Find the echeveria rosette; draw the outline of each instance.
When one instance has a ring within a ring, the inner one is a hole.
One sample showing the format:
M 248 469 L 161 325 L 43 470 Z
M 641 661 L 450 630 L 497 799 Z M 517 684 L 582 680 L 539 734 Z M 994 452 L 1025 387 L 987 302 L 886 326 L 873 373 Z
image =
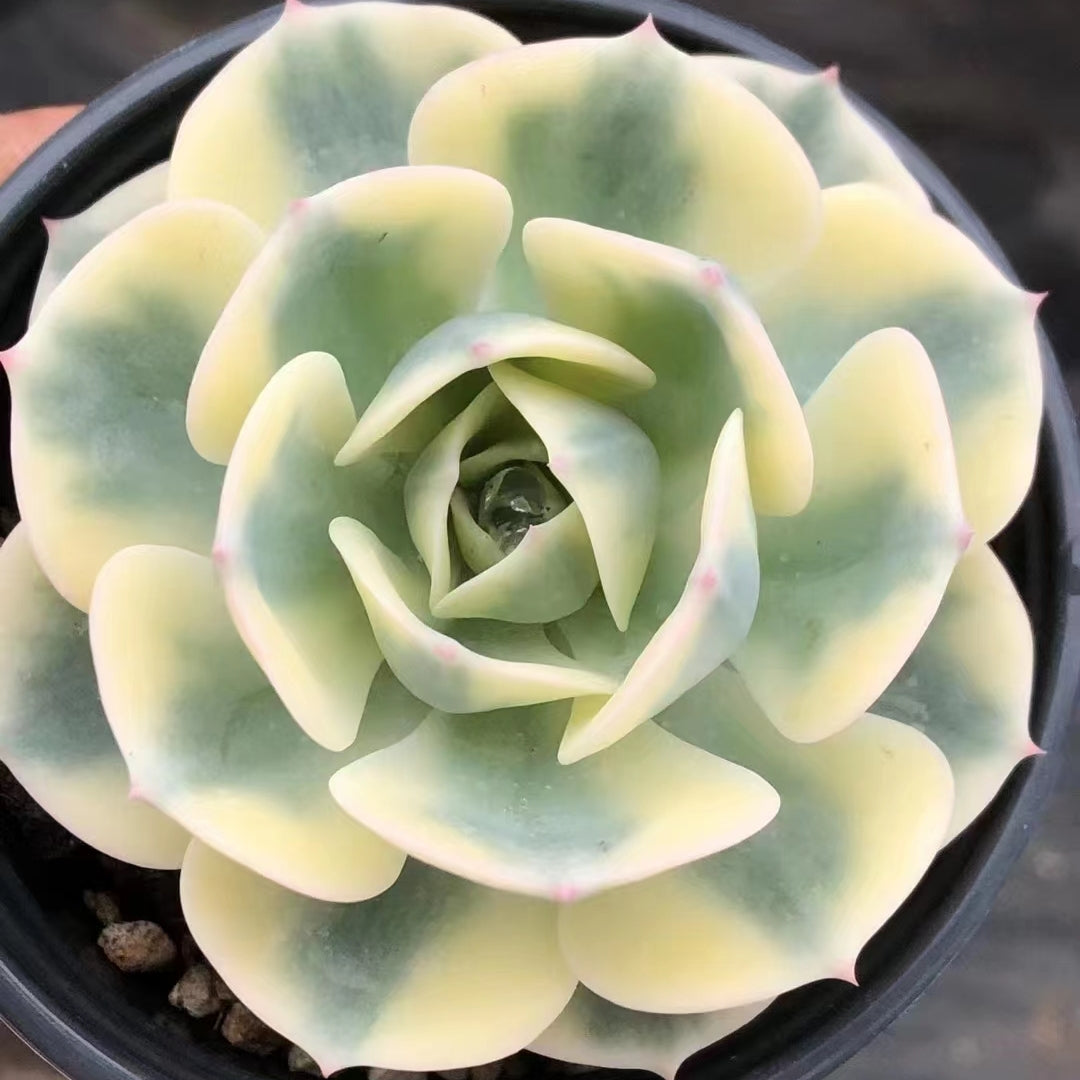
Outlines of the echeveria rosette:
M 834 73 L 800 74 L 733 57 L 689 57 L 664 42 L 650 21 L 627 36 L 521 46 L 501 27 L 457 9 L 374 3 L 308 8 L 292 1 L 278 25 L 219 72 L 183 119 L 170 162 L 120 187 L 76 219 L 49 223 L 50 247 L 27 337 L 4 357 L 14 396 L 12 455 L 23 521 L 0 550 L 0 755 L 46 810 L 90 844 L 139 865 L 181 869 L 181 902 L 198 944 L 248 1006 L 332 1071 L 352 1064 L 427 1071 L 477 1065 L 527 1046 L 558 1059 L 673 1074 L 683 1058 L 749 1021 L 776 995 L 816 978 L 853 978 L 858 951 L 910 892 L 943 842 L 970 823 L 1025 754 L 1033 661 L 1026 611 L 988 542 L 1016 511 L 1032 475 L 1041 400 L 1033 302 L 941 217 L 885 140 L 845 99 Z

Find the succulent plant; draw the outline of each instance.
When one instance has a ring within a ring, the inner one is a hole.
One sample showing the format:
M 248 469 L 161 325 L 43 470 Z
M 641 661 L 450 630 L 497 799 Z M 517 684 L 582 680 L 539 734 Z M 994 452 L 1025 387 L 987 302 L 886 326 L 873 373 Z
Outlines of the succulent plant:
M 13 393 L 12 457 L 22 520 L 0 551 L 0 754 L 41 806 L 89 844 L 136 865 L 179 869 L 184 914 L 201 949 L 248 1008 L 332 1071 L 353 1064 L 412 1070 L 465 1068 L 529 1046 L 556 1059 L 673 1072 L 683 1057 L 745 1023 L 778 994 L 816 979 L 853 978 L 858 951 L 916 885 L 941 845 L 969 824 L 1032 746 L 1027 733 L 1033 642 L 1023 605 L 988 543 L 1016 512 L 1032 477 L 1042 400 L 1034 296 L 1009 283 L 970 240 L 937 214 L 882 135 L 845 98 L 834 71 L 802 75 L 740 58 L 690 56 L 667 44 L 650 21 L 626 36 L 522 45 L 494 23 L 459 9 L 376 3 L 306 8 L 293 1 L 273 29 L 227 64 L 187 110 L 168 161 L 72 220 L 55 223 L 28 335 L 3 357 Z

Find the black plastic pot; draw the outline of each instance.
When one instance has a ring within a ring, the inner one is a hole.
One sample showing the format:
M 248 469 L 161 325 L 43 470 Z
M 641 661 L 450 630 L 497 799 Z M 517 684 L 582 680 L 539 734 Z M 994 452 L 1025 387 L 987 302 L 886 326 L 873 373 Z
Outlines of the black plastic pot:
M 1020 588 L 1035 625 L 1038 658 L 1032 731 L 1049 756 L 1022 764 L 981 819 L 941 854 L 919 888 L 864 951 L 857 966 L 862 988 L 825 982 L 787 994 L 750 1026 L 693 1059 L 682 1076 L 714 1080 L 809 1080 L 826 1075 L 867 1042 L 923 992 L 976 931 L 1028 836 L 1054 781 L 1057 752 L 1074 711 L 1080 679 L 1080 569 L 1077 546 L 1080 529 L 1080 455 L 1072 410 L 1051 348 L 1043 341 L 1047 399 L 1038 468 L 1031 495 L 998 546 Z M 161 987 L 151 990 L 120 977 L 99 958 L 75 886 L 0 848 L 0 1015 L 61 1070 L 76 1080 L 245 1080 L 275 1072 L 162 1014 Z M 13 343 L 23 332 L 45 243 L 39 217 L 72 214 L 136 171 L 166 156 L 178 119 L 190 101 L 227 58 L 270 25 L 277 13 L 269 11 L 196 41 L 156 62 L 93 104 L 38 153 L 0 192 L 0 349 Z M 740 25 L 667 0 L 472 0 L 468 5 L 499 20 L 526 40 L 622 31 L 651 11 L 670 40 L 693 51 L 732 51 L 803 68 L 801 60 Z M 1012 277 L 1011 270 L 986 229 L 935 166 L 887 122 L 876 118 L 942 210 L 975 239 Z M 0 476 L 0 507 L 15 504 L 8 459 L 8 387 L 0 380 L 0 445 L 5 456 Z

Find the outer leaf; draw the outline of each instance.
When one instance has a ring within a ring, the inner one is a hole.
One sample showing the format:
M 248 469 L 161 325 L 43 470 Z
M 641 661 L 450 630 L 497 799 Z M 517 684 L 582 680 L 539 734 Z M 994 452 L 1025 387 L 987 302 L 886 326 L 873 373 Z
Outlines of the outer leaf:
M 737 410 L 725 426 L 715 449 L 706 490 L 700 530 L 700 551 L 680 600 L 642 651 L 614 695 L 605 701 L 578 702 L 559 751 L 560 761 L 572 762 L 604 749 L 656 714 L 717 668 L 742 643 L 753 621 L 759 586 L 755 520 L 750 497 L 742 435 L 742 415 Z
M 619 38 L 566 40 L 532 45 L 470 64 L 442 78 L 420 102 L 409 133 L 409 162 L 467 165 L 503 180 L 512 193 L 519 225 L 537 216 L 560 216 L 630 233 L 719 259 L 745 279 L 764 280 L 796 263 L 814 241 L 820 226 L 819 189 L 810 164 L 782 124 L 754 97 L 662 41 L 650 20 L 635 32 Z M 513 306 L 532 295 L 516 235 L 504 261 L 499 297 Z
M 740 56 L 701 57 L 698 62 L 713 71 L 735 80 L 761 100 L 779 118 L 798 141 L 811 163 L 823 188 L 854 182 L 871 181 L 889 188 L 915 208 L 930 209 L 927 195 L 899 158 L 888 139 L 848 100 L 841 86 L 838 70 L 834 67 L 815 73 L 798 72 Z
M 888 328 L 863 338 L 839 363 L 805 408 L 815 456 L 814 490 L 808 508 L 796 518 L 760 521 L 761 595 L 753 628 L 733 660 L 759 704 L 783 733 L 801 743 L 823 738 L 851 723 L 880 696 L 922 637 L 940 602 L 950 576 L 971 535 L 963 517 L 948 421 L 931 362 L 918 342 L 904 330 Z
M 179 129 L 172 156 L 170 197 L 204 197 L 235 205 L 268 228 L 276 224 L 292 199 L 315 194 L 338 182 L 369 171 L 406 164 L 406 136 L 414 109 L 427 88 L 444 73 L 490 52 L 516 46 L 516 39 L 502 28 L 472 13 L 449 7 L 381 3 L 345 4 L 334 7 L 303 7 L 293 1 L 277 25 L 225 65 L 187 111 Z
M 382 892 L 398 877 L 404 855 L 350 819 L 334 803 L 327 788 L 328 777 L 365 750 L 359 742 L 341 756 L 327 751 L 304 736 L 274 693 L 234 630 L 210 560 L 173 548 L 143 546 L 126 549 L 109 561 L 95 588 L 91 618 L 91 636 L 106 712 L 138 791 L 205 842 L 292 890 L 333 901 L 359 900 Z
M 697 1051 L 714 1044 L 748 1023 L 767 1006 L 768 1002 L 710 1013 L 670 1014 L 645 1013 L 622 1008 L 579 986 L 570 1003 L 554 1024 L 529 1046 L 530 1050 L 554 1059 L 603 1068 L 645 1069 L 656 1073 L 668 1080 L 673 1080 L 683 1062 Z
M 973 547 L 957 565 L 934 621 L 891 685 L 873 707 L 874 712 L 906 722 L 929 736 L 947 756 L 956 782 L 956 803 L 947 840 L 956 836 L 986 807 L 1019 760 L 1039 752 L 1027 731 L 1033 677 L 1034 655 L 1032 632 L 1025 607 L 1003 566 L 988 547 Z
M 914 333 L 933 360 L 952 426 L 965 510 L 979 540 L 989 540 L 1012 517 L 1029 487 L 1034 466 L 1042 404 L 1041 368 L 1033 317 L 1038 299 L 1009 283 L 973 242 L 941 218 L 923 212 L 876 185 L 858 184 L 831 189 L 825 193 L 825 231 L 811 255 L 795 272 L 757 300 L 766 327 L 801 399 L 809 398 L 846 350 L 864 335 L 884 326 L 900 326 Z
M 110 236 L 81 261 L 58 288 L 22 343 L 4 356 L 13 391 L 12 459 L 19 504 L 42 568 L 66 600 L 85 611 L 97 571 L 114 552 L 134 543 L 169 542 L 208 553 L 223 473 L 197 457 L 188 442 L 183 426 L 184 399 L 199 353 L 229 296 L 263 240 L 256 227 L 231 208 L 204 203 L 173 203 L 149 210 Z
M 181 898 L 189 928 L 209 960 L 246 1004 L 268 1024 L 312 1053 L 325 1076 L 352 1064 L 421 1071 L 464 1067 L 502 1057 L 530 1042 L 559 1014 L 573 992 L 574 980 L 558 953 L 555 905 L 479 887 L 411 861 L 395 885 L 382 896 L 358 905 L 332 905 L 301 897 L 247 871 L 198 844 L 191 845 L 181 877 Z
M 770 781 L 781 795 L 781 811 L 769 826 L 739 846 L 686 867 L 562 908 L 561 939 L 564 952 L 579 978 L 595 992 L 626 1007 L 658 1012 L 693 1012 L 742 1006 L 823 977 L 854 979 L 854 960 L 862 947 L 914 888 L 938 849 L 952 810 L 952 779 L 945 758 L 925 736 L 902 724 L 869 714 L 829 740 L 803 747 L 774 732 L 730 668 L 723 668 L 680 699 L 659 720 L 666 728 L 713 753 L 751 768 Z
M 341 362 L 357 412 L 364 411 L 394 365 L 417 340 L 448 319 L 473 308 L 507 236 L 512 210 L 506 190 L 493 179 L 463 169 L 389 169 L 347 180 L 299 204 L 266 245 L 226 309 L 198 364 L 188 403 L 188 430 L 194 447 L 209 460 L 225 463 L 251 405 L 274 372 L 295 356 L 310 350 L 328 351 Z
M 461 376 L 507 359 L 524 360 L 526 368 L 561 385 L 587 393 L 626 392 L 649 389 L 656 380 L 651 370 L 624 350 L 602 338 L 534 316 L 511 313 L 484 313 L 462 316 L 439 327 L 414 346 L 391 371 L 339 455 L 339 463 L 353 462 L 432 397 Z
M 708 456 L 724 423 L 736 407 L 744 411 L 748 463 L 755 505 L 760 514 L 795 514 L 804 507 L 811 491 L 813 464 L 809 437 L 798 401 L 759 319 L 718 266 L 664 246 L 568 220 L 540 219 L 528 222 L 523 233 L 524 252 L 549 310 L 556 318 L 615 342 L 645 362 L 655 373 L 657 386 L 625 403 L 626 413 L 646 432 L 660 453 L 666 491 L 674 508 L 699 497 L 708 467 Z M 688 481 L 699 489 L 692 496 L 685 489 Z
M 19 524 L 0 546 L 0 757 L 41 808 L 81 840 L 118 859 L 153 868 L 174 869 L 180 865 L 189 837 L 183 829 L 146 803 L 129 797 L 130 782 L 126 765 L 110 731 L 99 700 L 87 633 L 87 617 L 58 596 L 35 560 L 24 525 Z
M 228 604 L 238 631 L 293 717 L 312 739 L 331 750 L 345 750 L 355 739 L 370 685 L 383 660 L 363 606 L 327 533 L 330 521 L 344 511 L 365 518 L 397 547 L 407 538 L 402 501 L 404 469 L 394 455 L 373 455 L 360 466 L 342 469 L 333 466 L 334 456 L 355 423 L 355 415 L 339 363 L 326 353 L 308 353 L 291 361 L 274 375 L 246 419 L 228 466 L 222 494 L 215 553 Z
M 357 820 L 421 861 L 494 888 L 567 902 L 628 881 L 636 881 L 738 843 L 767 824 L 780 806 L 774 790 L 757 776 L 679 741 L 654 725 L 645 725 L 607 753 L 570 767 L 560 766 L 556 753 L 570 708 L 563 702 L 510 711 L 453 717 L 434 712 L 405 741 L 344 768 L 330 783 L 335 799 Z
M 434 707 L 451 713 L 483 711 L 591 694 L 611 693 L 616 686 L 603 675 L 580 668 L 548 644 L 540 629 L 477 620 L 465 628 L 455 627 L 459 641 L 426 622 L 426 584 L 389 551 L 368 528 L 356 521 L 340 517 L 331 523 L 330 535 L 349 568 L 367 610 L 377 642 L 393 672 L 411 692 Z
M 656 529 L 656 517 L 660 496 L 660 470 L 656 450 L 642 431 L 617 410 L 536 377 L 507 362 L 490 369 L 496 384 L 545 444 L 551 473 L 562 483 L 580 512 L 589 534 L 602 588 L 616 626 L 625 629 L 648 565 Z
M 36 320 L 45 302 L 74 266 L 103 239 L 141 213 L 164 201 L 169 163 L 163 162 L 119 185 L 82 212 L 69 218 L 44 221 L 48 236 L 48 247 L 35 292 L 30 321 Z

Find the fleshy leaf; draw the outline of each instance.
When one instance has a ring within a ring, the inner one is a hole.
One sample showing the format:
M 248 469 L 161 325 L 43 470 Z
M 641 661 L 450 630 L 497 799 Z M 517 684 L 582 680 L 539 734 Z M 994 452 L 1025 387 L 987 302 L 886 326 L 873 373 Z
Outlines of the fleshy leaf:
M 707 1013 L 665 1014 L 639 1012 L 618 1006 L 579 986 L 569 1004 L 554 1024 L 529 1046 L 531 1051 L 557 1060 L 603 1068 L 649 1070 L 668 1080 L 673 1080 L 683 1062 L 697 1051 L 714 1044 L 748 1023 L 764 1010 L 769 1002 Z
M 656 451 L 649 440 L 621 411 L 534 376 L 507 362 L 490 369 L 497 386 L 546 445 L 550 471 L 562 484 L 581 513 L 590 538 L 602 588 L 616 626 L 625 629 L 648 565 L 653 544 L 660 493 L 660 469 Z
M 226 471 L 214 551 L 228 604 L 238 631 L 291 714 L 312 739 L 331 750 L 343 750 L 355 740 L 369 688 L 382 659 L 363 605 L 327 533 L 331 519 L 347 511 L 365 519 L 396 547 L 407 537 L 402 501 L 405 471 L 393 455 L 372 454 L 357 467 L 335 467 L 334 456 L 355 423 L 355 414 L 339 363 L 326 353 L 308 353 L 289 362 L 272 377 L 246 419 Z
M 1034 664 L 1032 632 L 1025 607 L 1004 567 L 989 548 L 979 545 L 968 551 L 955 570 L 934 621 L 900 672 L 873 707 L 872 711 L 907 723 L 928 735 L 941 749 L 949 761 L 956 783 L 956 804 L 947 840 L 957 835 L 985 808 L 1018 762 L 1038 751 L 1027 732 Z
M 746 280 L 764 281 L 796 263 L 814 242 L 820 228 L 820 190 L 807 158 L 781 123 L 751 94 L 664 42 L 649 20 L 635 32 L 618 38 L 565 40 L 535 44 L 474 62 L 442 78 L 419 103 L 409 134 L 409 161 L 414 164 L 440 163 L 474 167 L 504 181 L 513 196 L 518 226 L 538 216 L 559 216 L 619 230 L 718 259 Z M 500 306 L 518 307 L 533 295 L 522 260 L 517 232 L 505 254 L 498 286 Z
M 366 750 L 361 741 L 342 754 L 330 753 L 304 735 L 272 690 L 233 627 L 210 560 L 175 548 L 136 546 L 115 555 L 98 578 L 90 619 L 91 638 L 106 714 L 129 767 L 135 790 L 188 828 L 198 838 L 284 886 L 325 900 L 346 901 L 368 898 L 388 888 L 401 871 L 404 855 L 345 815 L 329 795 L 328 778 Z M 391 722 L 408 731 L 410 698 L 390 693 Z M 387 744 L 385 732 L 372 732 L 378 746 Z
M 102 240 L 142 212 L 164 201 L 169 163 L 163 162 L 119 185 L 82 212 L 69 218 L 48 220 L 44 223 L 48 233 L 48 248 L 36 288 L 30 320 L 34 322 L 48 298 L 77 263 Z
M 626 402 L 625 411 L 649 436 L 660 453 L 666 489 L 673 489 L 702 464 L 731 412 L 738 407 L 744 411 L 747 455 L 754 501 L 759 513 L 788 515 L 801 511 L 809 497 L 813 470 L 810 440 L 798 401 L 759 319 L 718 265 L 630 236 L 562 219 L 536 219 L 526 225 L 523 238 L 525 255 L 552 316 L 617 343 L 650 366 L 658 382 L 652 390 Z
M 506 1056 L 530 1042 L 555 1019 L 572 995 L 575 981 L 559 954 L 556 933 L 557 905 L 483 888 L 409 860 L 392 889 L 367 902 L 345 905 L 322 903 L 283 889 L 195 843 L 188 852 L 181 877 L 181 901 L 193 938 L 225 981 L 261 1019 L 312 1054 L 325 1076 L 353 1064 L 416 1071 L 461 1068 Z
M 445 321 L 474 308 L 508 234 L 512 211 L 507 191 L 493 179 L 467 170 L 436 167 L 387 169 L 348 180 L 299 203 L 264 248 L 232 298 L 199 361 L 189 396 L 187 422 L 192 444 L 208 460 L 225 463 L 249 409 L 274 371 L 306 351 L 327 351 L 341 363 L 357 412 L 365 410 L 393 367 L 416 341 Z
M 518 41 L 503 28 L 470 12 L 443 6 L 414 7 L 395 3 L 356 3 L 311 8 L 292 2 L 278 24 L 226 64 L 186 112 L 173 147 L 170 197 L 206 197 L 236 206 L 268 228 L 275 226 L 292 199 L 309 196 L 348 178 L 374 170 L 406 164 L 406 140 L 412 113 L 423 94 L 441 75 L 490 52 L 514 47 Z
M 178 868 L 190 837 L 181 827 L 141 800 L 131 798 L 128 770 L 110 730 L 99 699 L 88 637 L 87 617 L 57 594 L 36 562 L 24 525 L 18 525 L 0 547 L 0 758 L 39 805 L 79 839 L 115 858 L 154 869 Z
M 805 743 L 836 733 L 870 707 L 891 682 L 924 633 L 938 607 L 951 574 L 972 534 L 964 522 L 948 420 L 931 362 L 917 340 L 904 330 L 891 328 L 868 335 L 847 353 L 808 403 L 805 410 L 815 456 L 814 488 L 808 508 L 795 518 L 762 519 L 757 525 L 762 580 L 758 610 L 748 638 L 732 660 L 763 709 L 785 736 Z
M 656 379 L 646 366 L 614 344 L 602 338 L 534 316 L 512 313 L 482 313 L 462 316 L 439 327 L 414 346 L 393 369 L 365 411 L 338 458 L 340 464 L 355 461 L 374 444 L 458 377 L 508 359 L 523 360 L 526 370 L 581 392 L 648 390 Z
M 723 429 L 714 452 L 705 494 L 700 530 L 700 550 L 681 598 L 640 654 L 614 695 L 595 708 L 583 703 L 568 726 L 559 754 L 561 762 L 572 762 L 606 748 L 665 707 L 712 672 L 744 641 L 753 620 L 759 591 L 759 570 L 756 549 L 756 528 L 746 468 L 741 412 L 736 411 Z
M 902 326 L 917 337 L 933 361 L 951 424 L 965 509 L 978 541 L 989 540 L 1011 519 L 1027 492 L 1033 473 L 1042 405 L 1040 357 L 1035 329 L 1036 298 L 1011 284 L 970 239 L 943 219 L 913 207 L 885 189 L 866 183 L 833 188 L 824 193 L 825 229 L 818 246 L 795 272 L 755 299 L 764 322 L 800 399 L 809 399 L 842 355 L 865 335 L 881 327 Z
M 407 476 L 404 491 L 404 505 L 411 538 L 430 575 L 428 605 L 433 611 L 456 584 L 451 552 L 447 515 L 459 478 L 461 456 L 467 444 L 496 419 L 506 417 L 511 410 L 497 386 L 489 384 L 431 440 L 419 456 Z M 470 531 L 467 535 L 467 545 L 473 559 L 498 561 L 502 550 L 491 551 L 481 538 Z M 463 521 L 454 531 L 459 533 L 467 527 Z M 485 539 L 487 534 L 476 528 Z M 459 505 L 458 516 L 463 512 Z
M 713 71 L 735 80 L 758 98 L 782 121 L 804 150 L 823 188 L 864 181 L 874 182 L 889 188 L 915 208 L 929 209 L 929 201 L 925 192 L 904 165 L 889 141 L 845 96 L 836 67 L 813 73 L 798 72 L 741 56 L 700 57 L 698 62 Z
M 914 888 L 938 850 L 952 811 L 953 787 L 947 760 L 928 738 L 906 725 L 868 714 L 839 734 L 811 746 L 793 743 L 772 729 L 732 670 L 725 667 L 678 700 L 658 721 L 670 731 L 712 753 L 748 767 L 772 783 L 781 796 L 781 810 L 770 825 L 738 846 L 679 869 L 562 908 L 561 946 L 576 974 L 591 990 L 626 1007 L 654 1012 L 697 1012 L 743 1006 L 824 977 L 853 979 L 857 953 Z
M 197 358 L 222 310 L 263 239 L 256 227 L 232 208 L 196 202 L 167 204 L 147 211 L 103 241 L 61 283 L 23 341 L 4 357 L 12 388 L 12 460 L 19 505 L 43 569 L 65 599 L 85 611 L 97 571 L 113 553 L 131 544 L 166 542 L 209 553 L 223 472 L 200 458 L 190 447 L 184 428 L 184 403 Z
M 580 509 L 571 504 L 549 521 L 531 527 L 515 549 L 490 567 L 456 586 L 432 610 L 437 618 L 486 618 L 522 623 L 545 623 L 557 620 L 579 609 L 595 590 L 599 577 L 586 524 Z
M 601 674 L 583 669 L 550 645 L 539 627 L 473 620 L 454 626 L 457 640 L 442 632 L 427 612 L 427 586 L 420 573 L 409 569 L 363 523 L 340 517 L 331 523 L 330 536 L 346 563 L 367 610 L 377 642 L 392 671 L 413 694 L 437 708 L 450 713 L 469 713 L 614 691 L 615 683 Z
M 342 807 L 364 825 L 426 863 L 493 888 L 567 902 L 619 884 L 638 880 L 737 844 L 770 822 L 780 805 L 774 790 L 757 776 L 687 744 L 649 723 L 604 754 L 568 767 L 559 764 L 556 752 L 571 706 L 559 703 L 458 717 L 434 712 L 402 743 L 343 768 L 331 781 L 331 790 Z

